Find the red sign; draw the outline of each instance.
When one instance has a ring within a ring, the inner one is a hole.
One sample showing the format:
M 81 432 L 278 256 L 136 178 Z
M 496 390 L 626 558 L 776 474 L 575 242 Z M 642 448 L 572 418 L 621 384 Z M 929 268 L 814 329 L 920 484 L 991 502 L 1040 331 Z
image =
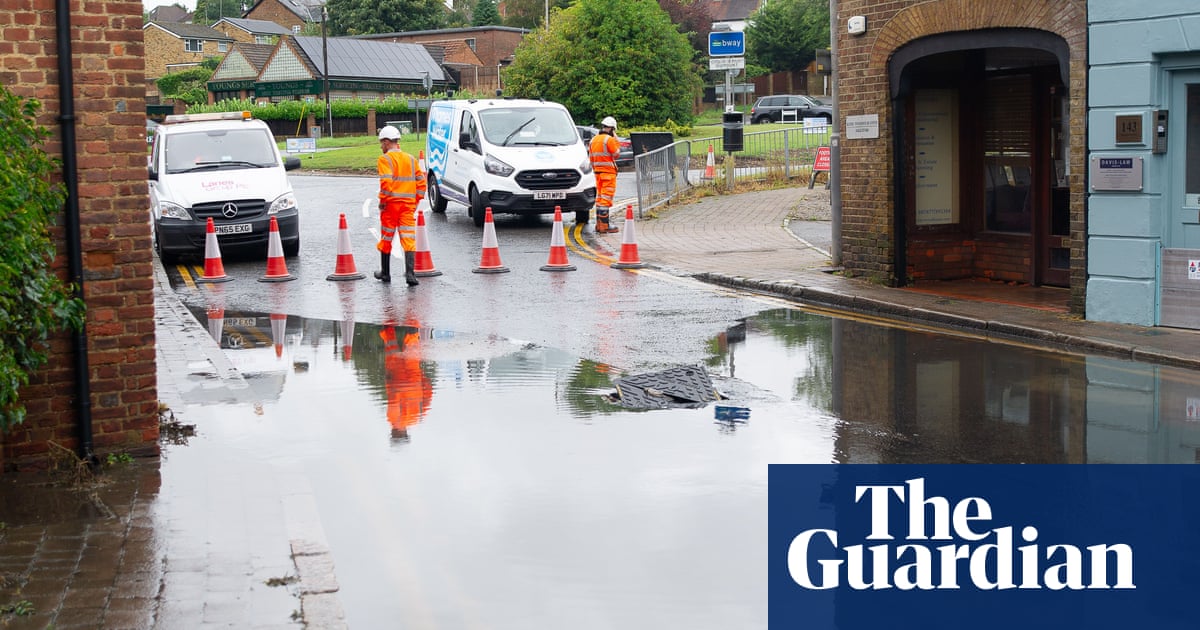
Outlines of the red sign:
M 827 146 L 820 146 L 817 151 L 813 167 L 813 172 L 829 172 L 831 169 L 830 165 L 831 161 L 831 149 Z

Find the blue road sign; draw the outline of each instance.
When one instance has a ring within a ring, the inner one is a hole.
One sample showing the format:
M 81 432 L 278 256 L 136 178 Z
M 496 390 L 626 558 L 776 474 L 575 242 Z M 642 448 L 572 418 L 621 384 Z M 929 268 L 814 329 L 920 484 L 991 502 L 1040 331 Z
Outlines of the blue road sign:
M 739 31 L 721 31 L 719 32 L 710 32 L 709 37 L 709 56 L 744 55 L 745 45 L 744 33 Z

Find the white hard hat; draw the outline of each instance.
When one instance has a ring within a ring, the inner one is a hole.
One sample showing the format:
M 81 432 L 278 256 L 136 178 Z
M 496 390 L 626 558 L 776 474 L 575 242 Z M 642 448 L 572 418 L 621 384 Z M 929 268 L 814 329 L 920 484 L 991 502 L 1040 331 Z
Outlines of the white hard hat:
M 381 140 L 387 139 L 392 140 L 399 140 L 401 136 L 400 132 L 396 127 L 389 125 L 382 127 L 379 133 L 378 139 Z
M 614 129 L 617 127 L 617 123 L 615 119 L 611 116 L 606 116 L 601 122 L 602 127 L 610 127 Z

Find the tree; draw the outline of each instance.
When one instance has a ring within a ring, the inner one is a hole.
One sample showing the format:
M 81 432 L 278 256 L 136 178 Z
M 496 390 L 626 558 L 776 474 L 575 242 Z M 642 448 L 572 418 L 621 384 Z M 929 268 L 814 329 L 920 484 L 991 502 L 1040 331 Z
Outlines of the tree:
M 84 305 L 49 267 L 56 250 L 48 229 L 62 209 L 65 195 L 61 184 L 52 183 L 60 166 L 44 152 L 42 146 L 50 132 L 36 124 L 37 101 L 20 99 L 0 85 L 0 433 L 25 420 L 25 408 L 19 397 L 19 388 L 29 383 L 29 374 L 46 362 L 45 344 L 51 332 L 69 327 L 78 329 L 83 323 Z
M 160 94 L 167 98 L 175 99 L 190 105 L 207 103 L 208 99 L 207 83 L 223 58 L 217 57 L 209 57 L 202 61 L 198 66 L 165 75 L 156 81 Z
M 192 12 L 193 16 L 192 23 L 210 26 L 225 17 L 241 18 L 246 8 L 242 0 L 196 0 L 196 7 Z
M 748 62 L 768 68 L 772 71 L 785 71 L 802 70 L 815 59 L 815 49 L 830 47 L 829 4 L 827 0 L 772 0 L 765 3 L 749 17 L 745 33 Z
M 508 0 L 505 4 L 505 10 L 504 25 L 518 28 L 533 29 L 543 26 L 547 7 L 546 0 Z M 556 9 L 564 9 L 575 3 L 571 0 L 549 0 L 549 9 L 552 13 Z
M 326 5 L 328 12 L 328 35 L 334 36 L 356 35 L 439 29 L 446 23 L 445 5 L 439 0 L 328 0 Z
M 525 38 L 516 50 L 513 64 L 504 73 L 506 92 L 513 96 L 542 97 L 563 103 L 579 121 L 593 122 L 605 116 L 614 116 L 622 127 L 665 123 L 668 119 L 681 124 L 691 123 L 694 98 L 701 86 L 699 70 L 693 62 L 693 51 L 685 35 L 680 33 L 655 0 L 581 0 L 570 8 L 551 13 L 551 29 L 537 29 Z
M 498 10 L 496 0 L 478 0 L 475 6 L 471 22 L 472 26 L 502 25 L 502 19 Z
M 672 22 L 686 35 L 697 55 L 696 59 L 702 59 L 708 55 L 708 36 L 711 31 L 712 19 L 706 5 L 696 0 L 658 0 L 659 6 L 668 13 Z

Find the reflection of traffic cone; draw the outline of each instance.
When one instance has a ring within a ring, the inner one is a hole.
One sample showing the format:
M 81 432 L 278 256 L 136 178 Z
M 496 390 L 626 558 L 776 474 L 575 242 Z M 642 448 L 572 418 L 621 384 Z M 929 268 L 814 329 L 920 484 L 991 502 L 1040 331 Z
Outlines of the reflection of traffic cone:
M 337 255 L 334 273 L 327 276 L 327 280 L 335 281 L 364 279 L 365 274 L 357 272 L 351 248 L 350 239 L 345 213 L 341 213 L 339 217 L 339 225 L 337 243 Z
M 277 313 L 272 313 L 270 316 L 270 321 L 275 353 L 278 358 L 282 357 L 287 318 L 287 314 Z
M 472 271 L 476 273 L 501 273 L 511 271 L 502 265 L 500 257 L 491 208 L 487 206 L 485 216 L 481 261 L 479 266 Z
M 224 308 L 220 306 L 215 305 L 209 307 L 206 312 L 208 329 L 212 337 L 220 344 L 223 331 L 224 317 Z
M 435 269 L 430 255 L 426 224 L 423 210 L 417 210 L 417 224 L 415 242 L 414 262 L 413 266 L 415 275 L 419 277 L 441 276 L 442 272 Z
M 296 278 L 288 273 L 282 250 L 281 240 L 279 235 L 277 219 L 272 215 L 270 224 L 267 269 L 265 275 L 259 278 L 259 282 L 281 282 L 295 280 Z
M 646 265 L 640 261 L 635 235 L 632 204 L 627 205 L 626 214 L 624 225 L 624 231 L 619 260 L 610 265 L 611 268 L 622 269 L 633 269 L 646 267 Z
M 343 361 L 350 361 L 352 356 L 353 339 L 355 324 L 354 319 L 343 319 L 340 323 L 340 330 L 342 338 Z
M 711 143 L 708 148 L 705 171 L 704 172 L 703 179 L 710 180 L 715 177 L 715 160 L 713 147 Z
M 577 269 L 574 265 L 569 264 L 563 231 L 561 208 L 556 205 L 550 244 L 549 261 L 539 269 L 546 271 L 572 271 Z
M 207 219 L 206 232 L 205 260 L 204 275 L 196 281 L 214 283 L 232 281 L 231 277 L 227 276 L 224 271 L 213 219 L 211 217 Z

